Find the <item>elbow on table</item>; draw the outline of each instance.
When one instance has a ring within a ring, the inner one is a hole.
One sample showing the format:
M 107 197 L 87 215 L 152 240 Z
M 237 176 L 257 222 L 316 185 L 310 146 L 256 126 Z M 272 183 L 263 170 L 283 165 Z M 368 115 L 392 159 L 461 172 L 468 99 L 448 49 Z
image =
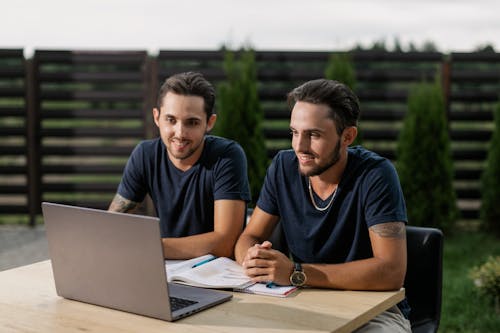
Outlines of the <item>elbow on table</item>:
M 218 257 L 224 257 L 233 258 L 234 256 L 234 250 L 236 242 L 236 240 L 230 239 L 226 237 L 219 241 L 213 246 L 212 251 L 210 251 L 210 253 Z
M 406 273 L 406 269 L 395 269 L 385 276 L 383 283 L 383 289 L 386 290 L 398 290 L 403 287 L 405 277 Z
M 220 247 L 222 248 L 217 248 L 210 252 L 212 254 L 217 257 L 225 257 L 232 258 L 233 256 L 233 252 L 231 247 L 231 249 L 224 247 Z

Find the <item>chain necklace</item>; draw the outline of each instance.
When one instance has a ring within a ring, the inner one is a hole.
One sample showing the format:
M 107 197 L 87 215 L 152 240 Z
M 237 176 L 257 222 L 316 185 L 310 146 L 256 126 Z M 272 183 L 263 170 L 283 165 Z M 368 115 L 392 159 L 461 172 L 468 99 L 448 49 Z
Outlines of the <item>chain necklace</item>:
M 331 198 L 329 202 L 325 207 L 321 207 L 321 208 L 316 205 L 315 200 L 313 194 L 310 178 L 308 176 L 308 186 L 310 198 L 313 205 L 316 210 L 320 211 L 324 211 L 328 209 L 331 205 L 333 202 L 334 198 L 335 198 L 338 186 L 337 187 L 334 191 Z

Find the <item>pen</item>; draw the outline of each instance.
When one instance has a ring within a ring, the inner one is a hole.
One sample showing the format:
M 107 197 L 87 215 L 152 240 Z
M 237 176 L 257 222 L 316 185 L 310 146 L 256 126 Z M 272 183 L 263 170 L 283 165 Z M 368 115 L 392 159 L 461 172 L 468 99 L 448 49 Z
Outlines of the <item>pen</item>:
M 200 262 L 197 263 L 192 266 L 192 268 L 194 268 L 200 266 L 209 262 L 215 259 L 216 259 L 216 257 L 213 257 L 209 258 Z
M 266 282 L 266 287 L 269 288 L 274 288 L 278 286 L 273 282 L 272 281 L 267 283 Z

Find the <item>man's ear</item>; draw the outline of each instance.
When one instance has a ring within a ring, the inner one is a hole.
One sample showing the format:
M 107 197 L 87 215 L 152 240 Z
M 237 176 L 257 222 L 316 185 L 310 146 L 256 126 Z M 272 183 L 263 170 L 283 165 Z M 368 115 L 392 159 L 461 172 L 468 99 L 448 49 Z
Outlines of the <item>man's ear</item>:
M 159 122 L 160 110 L 156 108 L 153 108 L 152 112 L 153 114 L 153 118 L 155 123 L 158 128 L 159 126 Z
M 206 131 L 207 133 L 211 131 L 215 125 L 217 116 L 214 114 L 212 114 L 209 118 L 207 124 L 207 129 Z
M 358 127 L 352 126 L 345 128 L 342 136 L 343 138 L 343 143 L 347 146 L 351 145 L 353 143 L 356 138 L 358 133 L 357 128 Z

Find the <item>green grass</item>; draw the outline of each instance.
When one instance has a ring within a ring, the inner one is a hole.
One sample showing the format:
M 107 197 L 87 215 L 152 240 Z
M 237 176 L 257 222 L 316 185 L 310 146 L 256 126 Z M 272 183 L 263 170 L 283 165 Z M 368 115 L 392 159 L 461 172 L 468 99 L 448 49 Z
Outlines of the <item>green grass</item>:
M 450 236 L 445 236 L 443 266 L 443 281 L 441 321 L 439 332 L 500 332 L 500 314 L 496 313 L 491 300 L 478 294 L 469 275 L 471 268 L 483 264 L 489 255 L 500 255 L 500 240 L 490 235 L 479 232 L 462 231 Z

